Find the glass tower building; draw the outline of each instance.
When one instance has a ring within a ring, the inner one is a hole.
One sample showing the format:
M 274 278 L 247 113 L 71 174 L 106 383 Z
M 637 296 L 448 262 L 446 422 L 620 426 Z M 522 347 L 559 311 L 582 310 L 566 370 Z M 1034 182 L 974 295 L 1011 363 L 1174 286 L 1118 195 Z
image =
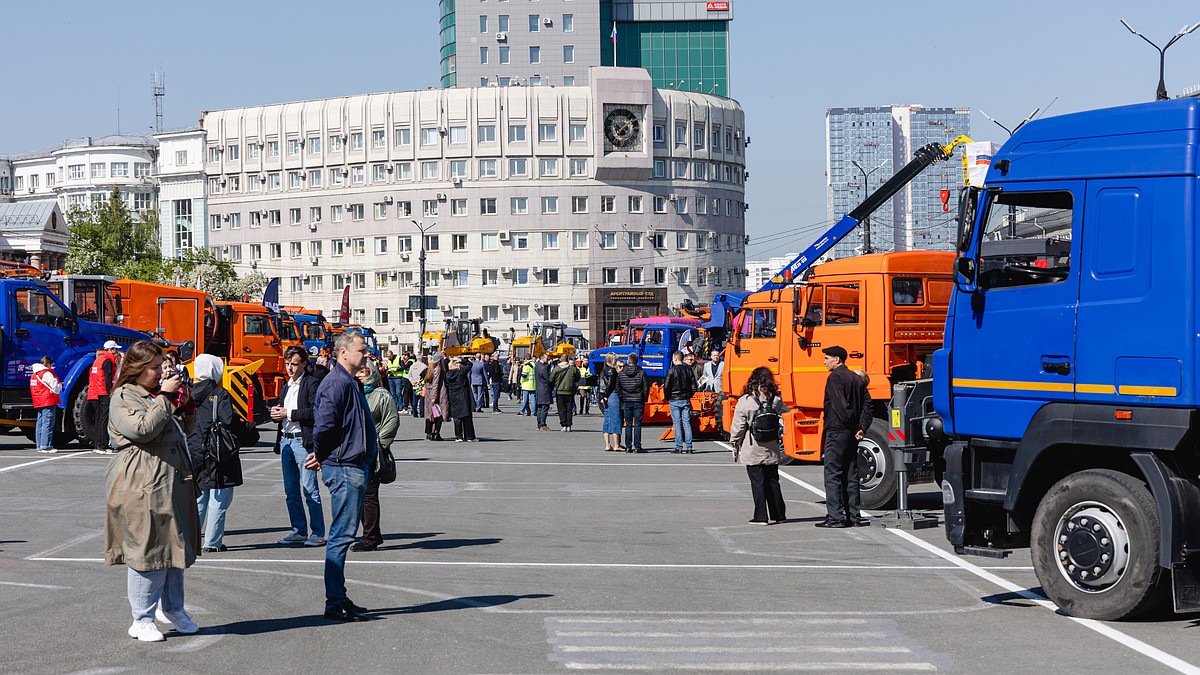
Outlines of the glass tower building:
M 970 108 L 928 108 L 918 105 L 830 108 L 826 114 L 827 155 L 826 186 L 827 217 L 831 225 L 850 211 L 912 159 L 916 150 L 930 142 L 946 144 L 959 135 L 970 135 Z M 908 250 L 950 250 L 953 245 L 957 191 L 964 183 L 962 153 L 960 148 L 953 159 L 930 166 L 870 217 L 870 249 L 876 252 Z M 859 226 L 834 248 L 833 257 L 838 258 L 861 254 L 865 249 L 864 228 Z M 942 203 L 943 191 L 947 191 L 948 202 Z

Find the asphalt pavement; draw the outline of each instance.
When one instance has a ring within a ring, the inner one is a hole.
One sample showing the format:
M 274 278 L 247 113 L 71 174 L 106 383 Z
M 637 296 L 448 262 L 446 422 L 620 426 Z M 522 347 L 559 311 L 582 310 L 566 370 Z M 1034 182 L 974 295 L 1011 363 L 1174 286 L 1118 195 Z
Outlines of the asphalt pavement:
M 820 466 L 794 465 L 783 468 L 788 523 L 750 526 L 751 504 L 746 472 L 717 441 L 697 441 L 695 455 L 677 455 L 656 439 L 662 428 L 644 429 L 647 455 L 603 452 L 598 415 L 577 417 L 574 433 L 535 432 L 533 419 L 510 414 L 476 414 L 480 443 L 425 442 L 421 422 L 405 415 L 394 446 L 400 477 L 381 491 L 385 543 L 375 552 L 350 554 L 347 570 L 349 597 L 374 611 L 371 623 L 339 624 L 323 619 L 322 550 L 275 544 L 288 530 L 279 463 L 266 441 L 243 451 L 244 485 L 235 489 L 225 540 L 229 552 L 204 555 L 186 574 L 186 604 L 203 630 L 189 637 L 167 630 L 165 643 L 131 641 L 124 571 L 103 564 L 104 474 L 109 457 L 74 451 L 39 456 L 20 434 L 0 436 L 0 631 L 5 637 L 1 670 L 14 673 L 237 672 L 491 673 L 819 671 L 1084 672 L 1200 672 L 1196 615 L 1130 623 L 1102 623 L 1072 619 L 1040 600 L 1027 551 L 1003 560 L 958 557 L 950 553 L 941 527 L 913 532 L 877 526 L 832 531 L 812 527 L 823 515 Z M 938 514 L 940 494 L 929 484 L 913 487 L 913 506 Z

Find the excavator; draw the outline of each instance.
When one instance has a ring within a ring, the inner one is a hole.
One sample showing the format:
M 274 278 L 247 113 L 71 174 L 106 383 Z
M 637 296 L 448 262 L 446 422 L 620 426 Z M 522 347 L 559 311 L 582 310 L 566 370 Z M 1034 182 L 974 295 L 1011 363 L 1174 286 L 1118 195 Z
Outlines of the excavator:
M 519 362 L 531 358 L 538 358 L 544 353 L 548 353 L 552 359 L 556 359 L 563 355 L 573 358 L 576 353 L 576 347 L 567 336 L 568 324 L 558 321 L 547 321 L 533 324 L 529 334 L 513 340 L 510 350 L 513 357 Z
M 496 338 L 491 337 L 481 325 L 482 319 L 446 318 L 443 330 L 427 331 L 422 334 L 422 349 L 428 353 L 440 351 L 447 356 L 490 354 L 496 350 L 498 342 Z

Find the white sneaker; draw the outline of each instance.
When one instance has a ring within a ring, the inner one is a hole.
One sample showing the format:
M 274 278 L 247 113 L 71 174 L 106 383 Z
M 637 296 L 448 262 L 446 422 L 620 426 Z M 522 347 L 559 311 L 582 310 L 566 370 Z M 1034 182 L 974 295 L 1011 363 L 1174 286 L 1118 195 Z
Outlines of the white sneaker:
M 160 606 L 156 610 L 156 618 L 159 622 L 172 624 L 177 632 L 184 634 L 193 634 L 199 632 L 199 628 L 184 608 L 174 612 L 166 613 Z
M 325 538 L 312 534 L 304 541 L 304 545 L 312 547 L 324 546 L 326 542 Z
M 306 543 L 309 539 L 307 536 L 294 532 L 286 536 L 276 540 L 278 544 L 285 544 Z
M 51 447 L 49 448 L 41 448 L 36 451 L 43 454 L 54 454 L 58 452 L 56 448 Z
M 130 627 L 128 631 L 129 636 L 140 641 L 150 642 L 165 641 L 163 634 L 158 629 L 153 621 L 135 621 Z

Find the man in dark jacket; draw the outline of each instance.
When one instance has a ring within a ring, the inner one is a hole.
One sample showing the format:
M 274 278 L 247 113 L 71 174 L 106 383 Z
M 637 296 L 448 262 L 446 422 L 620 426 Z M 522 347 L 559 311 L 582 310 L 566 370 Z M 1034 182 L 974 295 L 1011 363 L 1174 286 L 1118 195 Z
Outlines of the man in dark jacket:
M 317 472 L 303 467 L 305 459 L 313 447 L 313 428 L 315 403 L 318 384 L 328 371 L 324 369 L 316 370 L 309 362 L 308 356 L 302 347 L 292 346 L 285 349 L 285 367 L 288 377 L 283 384 L 278 405 L 271 408 L 270 418 L 278 423 L 275 452 L 281 455 L 281 461 L 286 503 L 291 529 L 289 534 L 276 541 L 281 544 L 303 544 L 309 546 L 321 546 L 325 544 L 325 528 Z M 305 502 L 308 508 L 308 521 L 305 517 Z
M 356 331 L 346 331 L 339 336 L 334 346 L 336 361 L 330 364 L 330 371 L 317 388 L 313 430 L 314 446 L 305 463 L 305 468 L 319 469 L 330 496 L 332 517 L 327 540 L 324 572 L 326 600 L 324 617 L 341 621 L 364 621 L 363 609 L 350 601 L 345 590 L 345 560 L 348 549 L 354 543 L 367 485 L 367 473 L 373 465 L 377 448 L 376 430 L 360 383 L 355 376 L 367 357 L 368 351 L 363 335 Z
M 560 424 L 560 431 L 571 432 L 573 423 L 573 403 L 580 377 L 579 370 L 572 363 L 568 355 L 562 355 L 559 360 L 558 365 L 551 375 L 551 383 L 555 390 L 556 402 Z
M 469 377 L 474 406 L 474 412 L 482 412 L 488 398 L 488 381 L 487 366 L 484 360 L 485 356 L 475 356 L 475 360 L 468 362 L 464 365 L 469 366 Z
M 489 381 L 492 409 L 493 414 L 501 413 L 499 406 L 499 396 L 503 385 L 507 380 L 507 374 L 504 370 L 498 355 L 494 352 L 486 363 Z
M 673 453 L 693 454 L 691 416 L 691 398 L 696 389 L 693 367 L 684 363 L 684 354 L 680 351 L 675 351 L 672 355 L 672 366 L 668 372 L 664 384 L 664 395 L 668 401 L 673 425 L 673 432 L 675 445 Z
M 846 350 L 838 345 L 823 349 L 825 366 L 830 372 L 826 382 L 824 405 L 824 435 L 823 454 L 827 517 L 815 526 L 825 528 L 839 528 L 869 525 L 869 521 L 860 516 L 860 488 L 857 471 L 858 441 L 862 440 L 872 421 L 871 405 L 863 379 L 845 366 Z
M 536 387 L 535 409 L 536 409 L 538 431 L 550 431 L 546 423 L 551 401 L 555 398 L 554 389 L 550 380 L 551 371 L 549 363 L 550 358 L 547 353 L 543 353 L 538 359 L 534 367 L 534 379 Z
M 649 389 L 649 381 L 643 369 L 638 364 L 640 359 L 636 353 L 630 353 L 627 364 L 618 374 L 616 388 L 621 401 L 622 419 L 626 451 L 632 453 L 644 453 L 641 442 L 641 424 L 644 411 L 644 405 Z

